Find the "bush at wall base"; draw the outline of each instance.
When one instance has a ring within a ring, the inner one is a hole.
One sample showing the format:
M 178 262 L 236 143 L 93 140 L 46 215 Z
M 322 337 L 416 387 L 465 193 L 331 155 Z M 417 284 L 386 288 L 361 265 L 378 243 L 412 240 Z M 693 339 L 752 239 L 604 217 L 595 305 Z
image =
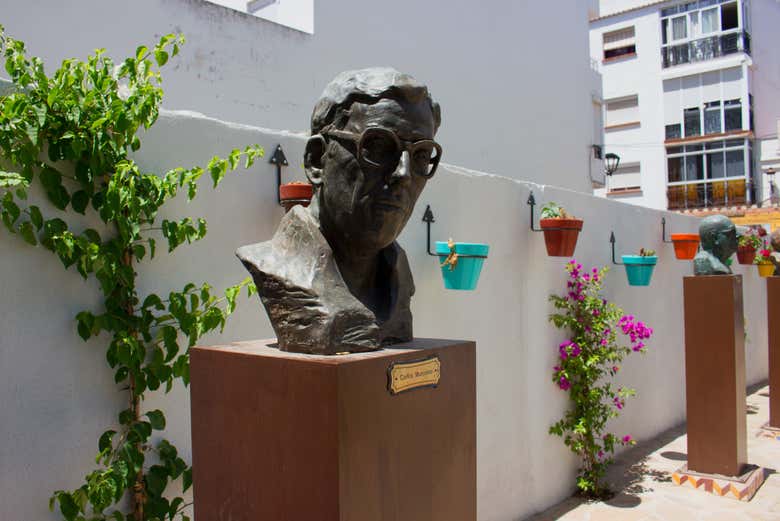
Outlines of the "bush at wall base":
M 677 234 L 672 234 L 671 239 L 673 242 L 676 258 L 680 260 L 692 260 L 695 256 L 697 252 L 700 239 L 699 235 L 696 233 L 681 233 Z
M 652 329 L 631 315 L 625 315 L 620 308 L 606 300 L 601 294 L 602 283 L 608 268 L 586 270 L 573 259 L 566 264 L 567 277 L 565 294 L 549 296 L 556 311 L 548 317 L 555 327 L 566 331 L 566 339 L 558 346 L 552 380 L 559 389 L 569 394 L 570 406 L 563 418 L 550 427 L 549 432 L 563 438 L 564 444 L 581 459 L 576 484 L 581 494 L 602 499 L 609 495 L 602 481 L 617 446 L 635 444 L 630 434 L 617 435 L 606 430 L 609 419 L 617 417 L 626 404 L 626 399 L 635 394 L 634 389 L 613 386 L 612 380 L 619 371 L 622 360 L 633 352 L 646 352 L 645 342 L 652 334 Z
M 622 257 L 629 285 L 634 286 L 649 286 L 654 268 L 657 263 L 657 256 L 623 255 Z
M 477 285 L 485 258 L 481 257 L 460 257 L 460 255 L 471 255 L 488 256 L 489 245 L 478 243 L 447 242 L 436 241 L 436 251 L 441 261 L 441 270 L 445 288 L 455 290 L 475 290 Z

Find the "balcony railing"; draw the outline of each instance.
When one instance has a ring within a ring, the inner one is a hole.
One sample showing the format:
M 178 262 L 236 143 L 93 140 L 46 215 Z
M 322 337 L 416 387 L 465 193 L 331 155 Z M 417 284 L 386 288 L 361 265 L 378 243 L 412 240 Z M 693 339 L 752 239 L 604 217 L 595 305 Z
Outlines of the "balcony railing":
M 744 31 L 737 31 L 703 38 L 680 44 L 663 46 L 661 50 L 663 68 L 689 63 L 704 61 L 731 54 L 743 52 L 749 55 L 751 51 L 750 34 Z
M 668 210 L 692 209 L 741 205 L 749 204 L 753 200 L 752 185 L 749 189 L 746 179 L 732 179 L 732 180 L 668 186 L 667 190 Z

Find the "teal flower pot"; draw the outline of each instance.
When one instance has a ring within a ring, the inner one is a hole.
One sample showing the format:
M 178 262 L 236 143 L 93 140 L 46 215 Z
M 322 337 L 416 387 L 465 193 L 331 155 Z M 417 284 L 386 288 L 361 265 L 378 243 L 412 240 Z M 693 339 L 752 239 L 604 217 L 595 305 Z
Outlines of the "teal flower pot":
M 446 289 L 461 290 L 475 290 L 485 258 L 465 257 L 458 257 L 457 264 L 453 270 L 449 265 L 441 267 L 444 284 Z M 460 255 L 488 255 L 489 247 L 487 244 L 472 243 L 461 243 L 455 243 L 455 252 Z M 447 242 L 436 241 L 436 252 L 439 256 L 440 264 L 444 262 L 450 252 Z
M 634 286 L 648 286 L 650 282 L 654 268 L 657 263 L 657 256 L 622 255 L 622 262 L 624 263 L 629 285 Z

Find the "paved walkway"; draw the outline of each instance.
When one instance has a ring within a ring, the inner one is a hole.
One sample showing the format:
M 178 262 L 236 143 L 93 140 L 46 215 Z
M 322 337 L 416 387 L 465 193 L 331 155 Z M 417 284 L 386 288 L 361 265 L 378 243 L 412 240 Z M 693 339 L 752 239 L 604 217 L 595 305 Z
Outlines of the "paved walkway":
M 612 500 L 605 502 L 587 502 L 574 496 L 545 511 L 532 517 L 528 521 L 560 520 L 565 521 L 736 521 L 780 521 L 780 475 L 776 472 L 780 467 L 780 441 L 756 436 L 761 426 L 768 421 L 768 385 L 751 391 L 747 398 L 748 454 L 749 462 L 767 469 L 767 479 L 750 502 L 742 502 L 735 499 L 715 496 L 699 490 L 673 485 L 670 474 L 686 461 L 686 438 L 684 426 L 666 432 L 654 440 L 635 447 L 619 456 L 606 479 L 613 490 L 621 490 Z

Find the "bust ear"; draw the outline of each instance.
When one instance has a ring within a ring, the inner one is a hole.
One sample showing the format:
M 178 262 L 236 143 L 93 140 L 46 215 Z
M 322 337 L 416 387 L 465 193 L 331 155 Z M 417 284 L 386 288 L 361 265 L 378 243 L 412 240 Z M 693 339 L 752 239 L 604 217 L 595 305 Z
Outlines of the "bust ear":
M 321 185 L 322 181 L 323 155 L 324 156 L 327 143 L 322 135 L 318 134 L 311 137 L 307 142 L 304 155 L 304 166 L 307 177 L 310 183 L 315 186 Z

